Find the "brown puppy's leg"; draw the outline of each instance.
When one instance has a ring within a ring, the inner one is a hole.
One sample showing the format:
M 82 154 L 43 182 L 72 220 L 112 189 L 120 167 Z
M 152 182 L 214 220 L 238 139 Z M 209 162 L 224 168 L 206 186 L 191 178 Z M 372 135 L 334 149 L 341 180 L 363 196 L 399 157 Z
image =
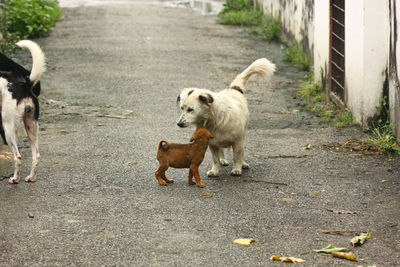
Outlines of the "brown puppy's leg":
M 195 183 L 192 178 L 193 178 L 193 173 L 191 169 L 189 169 L 188 181 L 189 185 L 194 185 Z
M 168 166 L 166 167 L 161 164 L 160 164 L 158 168 L 155 172 L 155 176 L 158 181 L 160 185 L 164 185 L 165 187 L 166 183 L 162 178 L 162 176 L 165 176 L 165 172 L 168 168 Z
M 165 173 L 164 171 L 161 175 L 162 179 L 168 183 L 172 183 L 175 181 L 172 179 L 168 179 L 165 174 Z
M 191 164 L 190 169 L 193 174 L 195 178 L 196 183 L 198 187 L 203 187 L 207 186 L 205 184 L 201 182 L 201 179 L 199 174 L 198 167 L 197 165 L 192 165 Z

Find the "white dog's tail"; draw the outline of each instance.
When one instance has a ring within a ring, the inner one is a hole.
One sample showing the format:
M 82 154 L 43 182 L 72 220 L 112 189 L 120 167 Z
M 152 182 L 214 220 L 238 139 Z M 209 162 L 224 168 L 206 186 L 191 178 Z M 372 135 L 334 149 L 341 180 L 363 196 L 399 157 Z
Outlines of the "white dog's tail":
M 45 58 L 44 54 L 40 48 L 36 43 L 29 40 L 22 40 L 15 44 L 19 46 L 19 47 L 28 49 L 31 52 L 33 64 L 32 62 L 32 68 L 31 73 L 29 78 L 31 82 L 35 83 L 38 81 L 45 70 Z
M 234 79 L 230 85 L 230 88 L 233 88 L 240 89 L 244 94 L 245 90 L 245 86 L 248 80 L 253 74 L 257 74 L 261 76 L 267 81 L 269 81 L 275 70 L 275 64 L 274 64 L 267 59 L 266 58 L 262 58 L 255 61 L 247 68 Z

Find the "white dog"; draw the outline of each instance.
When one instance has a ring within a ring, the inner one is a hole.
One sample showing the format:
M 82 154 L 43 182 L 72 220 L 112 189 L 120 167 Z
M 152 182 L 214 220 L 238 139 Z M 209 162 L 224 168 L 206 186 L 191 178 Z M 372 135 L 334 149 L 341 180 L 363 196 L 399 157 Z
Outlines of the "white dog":
M 188 88 L 183 89 L 177 100 L 181 109 L 182 113 L 177 124 L 180 127 L 186 127 L 190 125 L 194 125 L 198 128 L 203 127 L 209 130 L 215 138 L 210 140 L 209 145 L 213 160 L 213 166 L 211 170 L 207 172 L 207 176 L 219 176 L 220 165 L 229 165 L 224 156 L 223 148 L 232 147 L 233 151 L 233 168 L 230 175 L 241 175 L 242 168 L 246 169 L 250 167 L 244 160 L 244 153 L 243 146 L 245 134 L 249 119 L 248 104 L 244 95 L 245 91 L 245 86 L 249 78 L 254 74 L 260 74 L 265 80 L 269 81 L 275 70 L 275 65 L 265 58 L 262 58 L 255 61 L 245 70 L 234 79 L 229 88 L 216 93 L 206 89 Z

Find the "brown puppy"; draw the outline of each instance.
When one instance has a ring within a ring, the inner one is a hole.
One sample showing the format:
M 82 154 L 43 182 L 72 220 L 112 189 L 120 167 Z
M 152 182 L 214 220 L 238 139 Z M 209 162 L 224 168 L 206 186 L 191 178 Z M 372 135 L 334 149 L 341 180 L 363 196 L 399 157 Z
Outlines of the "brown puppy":
M 166 185 L 166 183 L 173 183 L 173 179 L 169 179 L 165 176 L 165 172 L 169 167 L 178 168 L 189 168 L 188 182 L 191 186 L 195 184 L 192 179 L 194 175 L 197 186 L 201 187 L 205 187 L 205 184 L 201 182 L 201 180 L 198 169 L 204 158 L 208 145 L 209 139 L 213 138 L 212 134 L 207 130 L 203 128 L 198 128 L 194 133 L 190 140 L 191 144 L 181 144 L 169 143 L 163 139 L 158 143 L 157 158 L 159 162 L 159 167 L 155 172 L 155 176 L 160 185 Z

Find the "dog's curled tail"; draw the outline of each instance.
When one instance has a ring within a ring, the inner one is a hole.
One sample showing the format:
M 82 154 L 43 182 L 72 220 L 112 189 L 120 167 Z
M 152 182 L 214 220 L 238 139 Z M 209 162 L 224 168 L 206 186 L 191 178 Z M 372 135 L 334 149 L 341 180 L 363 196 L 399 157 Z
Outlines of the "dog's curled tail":
M 168 144 L 167 140 L 163 139 L 159 141 L 158 145 L 158 149 L 167 150 L 169 146 L 169 142 Z
M 32 68 L 31 73 L 29 78 L 31 82 L 35 83 L 38 81 L 45 70 L 45 58 L 44 54 L 41 49 L 36 43 L 29 40 L 22 40 L 15 44 L 19 46 L 19 47 L 28 49 L 31 52 L 33 64 L 32 62 Z
M 261 76 L 268 82 L 275 71 L 275 64 L 274 64 L 267 59 L 266 58 L 262 58 L 255 61 L 247 68 L 234 79 L 230 85 L 230 88 L 240 88 L 244 93 L 245 91 L 245 86 L 248 80 L 253 74 L 257 74 Z

